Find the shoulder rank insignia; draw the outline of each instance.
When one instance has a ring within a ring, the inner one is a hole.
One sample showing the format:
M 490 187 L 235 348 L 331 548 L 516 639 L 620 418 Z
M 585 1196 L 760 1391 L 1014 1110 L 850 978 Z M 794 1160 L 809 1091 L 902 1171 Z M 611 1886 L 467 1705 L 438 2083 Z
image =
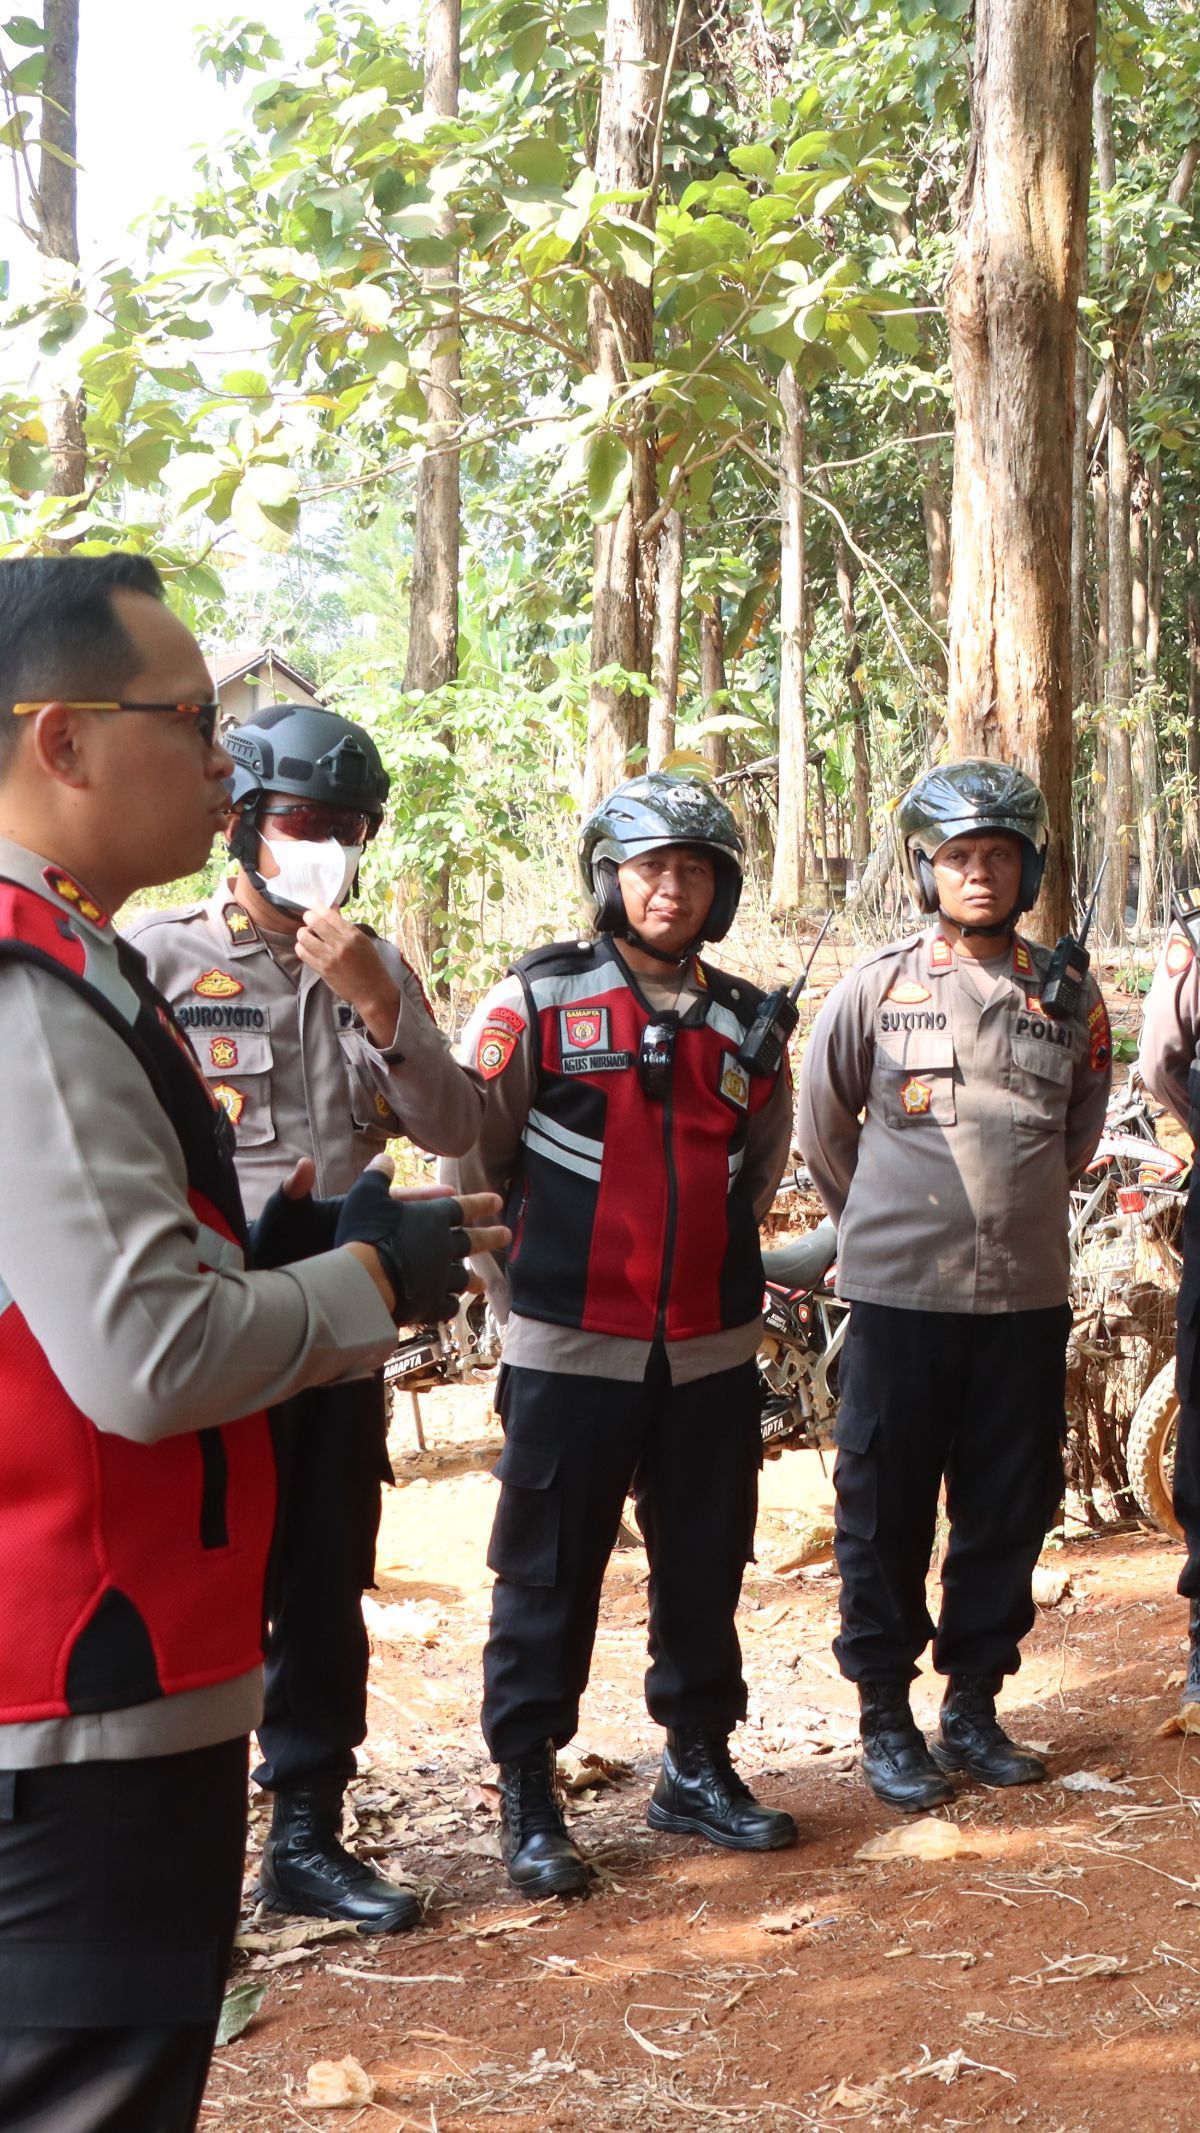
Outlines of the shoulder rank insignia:
M 244 1092 L 227 1083 L 221 1082 L 213 1085 L 212 1093 L 226 1113 L 232 1124 L 236 1127 L 239 1122 L 244 1109 L 246 1100 Z
M 932 998 L 930 991 L 915 980 L 902 980 L 890 988 L 885 998 L 903 1005 L 917 1005 Z
M 226 1071 L 237 1068 L 239 1056 L 238 1045 L 233 1038 L 225 1036 L 211 1038 L 209 1045 L 210 1063 L 216 1068 Z
M 951 945 L 942 936 L 936 935 L 930 943 L 929 958 L 930 969 L 936 973 L 943 973 L 953 966 L 954 957 Z
M 215 967 L 206 971 L 193 983 L 192 992 L 202 998 L 222 1000 L 234 998 L 245 990 L 244 985 L 229 973 Z
M 110 923 L 109 914 L 65 871 L 52 867 L 43 869 L 43 879 L 54 895 L 77 911 L 84 919 L 94 926 L 105 927 Z
M 1019 976 L 1026 977 L 1032 976 L 1034 969 L 1033 962 L 1028 949 L 1023 941 L 1018 938 L 1014 941 L 1013 960 L 1014 972 Z
M 911 1116 L 918 1116 L 926 1113 L 930 1110 L 933 1090 L 929 1084 L 913 1077 L 905 1083 L 900 1092 L 901 1102 L 906 1113 Z
M 1173 932 L 1168 942 L 1165 961 L 1167 973 L 1172 977 L 1180 975 L 1190 966 L 1194 959 L 1194 952 L 1190 942 L 1184 935 Z
M 249 939 L 257 939 L 257 931 L 248 913 L 236 901 L 231 901 L 223 907 L 222 916 L 231 940 L 235 943 Z

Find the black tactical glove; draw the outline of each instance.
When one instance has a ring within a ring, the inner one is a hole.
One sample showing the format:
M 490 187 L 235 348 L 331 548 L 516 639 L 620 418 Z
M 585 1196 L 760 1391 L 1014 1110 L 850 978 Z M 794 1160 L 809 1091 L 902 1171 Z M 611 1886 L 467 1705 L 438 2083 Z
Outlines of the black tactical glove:
M 459 1201 L 449 1197 L 424 1201 L 404 1201 L 391 1198 L 388 1177 L 380 1170 L 366 1170 L 342 1201 L 334 1238 L 337 1246 L 359 1241 L 375 1248 L 394 1294 L 393 1318 L 398 1325 L 452 1319 L 469 1278 L 464 1264 L 468 1242 Z
M 290 1198 L 280 1186 L 271 1195 L 249 1230 L 248 1263 L 258 1270 L 273 1270 L 334 1249 L 338 1221 L 342 1203 L 340 1198 L 315 1199 L 309 1193 L 298 1199 Z

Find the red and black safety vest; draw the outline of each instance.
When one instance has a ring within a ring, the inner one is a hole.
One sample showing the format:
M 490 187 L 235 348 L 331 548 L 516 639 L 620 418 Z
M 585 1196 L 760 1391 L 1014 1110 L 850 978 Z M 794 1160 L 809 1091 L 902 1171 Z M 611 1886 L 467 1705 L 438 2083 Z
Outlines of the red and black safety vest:
M 750 1322 L 761 1309 L 763 1280 L 756 1218 L 741 1175 L 749 1118 L 767 1102 L 774 1080 L 746 1073 L 737 1056 L 762 995 L 754 986 L 697 963 L 704 996 L 677 1025 L 667 1093 L 661 1102 L 644 1090 L 636 1065 L 644 1030 L 656 1020 L 622 959 L 607 939 L 591 944 L 557 945 L 530 953 L 515 965 L 531 1010 L 538 1078 L 505 1216 L 514 1233 L 507 1261 L 512 1307 L 519 1315 L 608 1335 L 674 1342 Z
M 239 1677 L 261 1660 L 265 1578 L 275 1502 L 274 1463 L 265 1413 L 146 1445 L 98 1429 L 70 1398 L 18 1306 L 0 1282 L 0 1623 L 0 1724 L 124 1708 Z M 214 1268 L 247 1242 L 227 1119 L 213 1103 L 187 1040 L 149 980 L 137 951 L 72 924 L 68 906 L 85 894 L 55 869 L 47 870 L 62 886 L 49 897 L 0 879 L 0 955 L 48 969 L 79 993 L 130 1047 L 179 1140 L 187 1170 L 189 1203 L 200 1225 L 198 1264 Z

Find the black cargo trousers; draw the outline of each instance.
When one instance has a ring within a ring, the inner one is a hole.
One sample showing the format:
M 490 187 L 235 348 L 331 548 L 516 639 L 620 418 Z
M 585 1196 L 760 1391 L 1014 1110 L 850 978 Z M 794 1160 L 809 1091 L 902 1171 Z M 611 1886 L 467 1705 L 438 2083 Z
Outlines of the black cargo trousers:
M 1033 1625 L 1032 1573 L 1063 1488 L 1066 1346 L 1072 1315 L 1069 1306 L 987 1315 L 916 1310 L 856 1301 L 852 1306 L 840 1371 L 840 1410 L 835 1432 L 835 1552 L 841 1580 L 841 1629 L 833 1647 L 844 1677 L 856 1682 L 913 1679 L 919 1656 L 933 1639 L 933 1665 L 940 1674 L 999 1676 L 1015 1672 L 1020 1664 L 1019 1642 Z M 936 1629 L 926 1605 L 926 1586 L 943 1478 L 951 1533 L 942 1570 L 942 1604 Z
M 502 1485 L 486 1560 L 496 1576 L 484 1663 L 483 1733 L 494 1761 L 507 1763 L 549 1741 L 561 1748 L 575 1735 L 590 1668 L 604 1571 L 615 1544 L 626 1494 L 632 1490 L 649 1560 L 649 1665 L 644 1684 L 649 1715 L 664 1728 L 697 1725 L 729 1731 L 745 1716 L 747 1698 L 734 1619 L 745 1565 L 752 1557 L 761 1449 L 756 1371 L 752 1360 L 677 1388 L 671 1383 L 665 1348 L 658 1344 L 640 1384 L 514 1367 L 502 1369 L 497 1398 L 506 1440 L 495 1471 Z

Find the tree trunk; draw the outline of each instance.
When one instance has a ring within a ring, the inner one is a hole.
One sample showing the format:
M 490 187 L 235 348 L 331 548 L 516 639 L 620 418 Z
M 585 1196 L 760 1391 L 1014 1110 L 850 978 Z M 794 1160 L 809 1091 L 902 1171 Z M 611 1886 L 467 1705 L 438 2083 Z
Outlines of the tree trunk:
M 797 913 L 801 905 L 805 882 L 805 846 L 808 794 L 808 744 L 805 655 L 805 573 L 804 466 L 806 409 L 793 366 L 787 363 L 780 374 L 779 395 L 784 417 L 780 456 L 780 500 L 781 518 L 778 820 L 770 903 L 773 917 Z
M 970 146 L 947 301 L 955 406 L 948 726 L 956 754 L 1002 754 L 1032 774 L 1045 792 L 1052 824 L 1049 863 L 1033 931 L 1061 932 L 1070 914 L 1072 708 L 1070 610 L 1071 479 L 1077 298 L 1086 252 L 1096 0 L 977 0 Z
M 939 637 L 945 639 L 948 621 L 950 588 L 950 524 L 941 469 L 934 446 L 923 446 L 919 451 L 922 468 L 922 511 L 928 566 L 930 620 Z M 947 660 L 936 646 L 927 660 L 939 689 L 944 693 L 948 678 Z
M 1158 755 L 1152 699 L 1142 698 L 1130 740 L 1137 814 L 1139 873 L 1136 927 L 1139 934 L 1146 934 L 1154 922 L 1158 883 L 1159 843 L 1157 812 Z M 1143 479 L 1131 513 L 1130 528 L 1132 603 L 1132 650 L 1139 669 L 1144 676 L 1149 635 L 1150 578 L 1153 567 L 1149 483 Z
M 1121 363 L 1110 364 L 1110 399 L 1108 441 L 1108 636 L 1105 701 L 1108 708 L 1108 766 L 1105 852 L 1108 862 L 1100 912 L 1101 931 L 1112 940 L 1123 931 L 1128 892 L 1134 806 L 1133 771 L 1128 712 L 1132 691 L 1133 584 L 1130 527 L 1131 494 L 1128 449 L 1128 408 L 1127 377 Z
M 1075 421 L 1072 456 L 1071 559 L 1070 600 L 1072 660 L 1072 699 L 1075 707 L 1083 700 L 1086 688 L 1086 613 L 1088 463 L 1086 410 L 1088 398 L 1089 354 L 1083 335 L 1077 335 L 1075 370 Z
M 684 524 L 680 513 L 673 509 L 664 518 L 658 545 L 658 572 L 653 663 L 654 689 L 650 702 L 647 755 L 648 768 L 655 771 L 674 748 L 679 676 L 684 550 Z
M 79 0 L 44 0 L 45 63 L 42 81 L 40 123 L 42 146 L 33 201 L 39 251 L 45 256 L 78 266 L 76 135 Z M 59 497 L 75 497 L 83 494 L 87 476 L 87 451 L 83 425 L 84 405 L 80 394 L 60 393 L 46 410 L 47 439 L 53 465 L 48 492 Z
M 632 457 L 631 493 L 616 518 L 597 526 L 594 537 L 591 664 L 593 675 L 613 666 L 649 676 L 652 664 L 657 537 L 643 539 L 641 530 L 656 512 L 657 480 L 654 440 L 644 423 L 631 415 L 626 438 Z M 668 43 L 665 0 L 609 0 L 594 169 L 601 192 L 648 191 L 655 181 L 655 138 Z M 592 283 L 587 307 L 590 360 L 610 402 L 653 357 L 653 290 L 612 269 L 607 281 Z M 591 682 L 583 804 L 588 811 L 625 775 L 629 752 L 647 739 L 646 699 L 630 690 Z
M 426 339 L 423 354 L 429 446 L 417 470 L 408 644 L 404 677 L 405 692 L 432 693 L 457 680 L 460 565 L 460 336 L 457 259 L 444 266 L 424 269 L 424 284 L 437 307 L 439 323 Z M 430 0 L 425 37 L 423 111 L 430 118 L 454 118 L 459 113 L 461 0 Z M 434 908 L 422 910 L 420 920 L 426 964 L 438 977 L 448 929 L 455 874 L 448 861 L 440 871 Z M 440 217 L 440 235 L 452 234 L 453 218 L 445 211 Z M 452 751 L 453 734 L 443 729 L 440 739 Z
M 853 766 L 853 803 L 851 825 L 851 846 L 856 870 L 860 877 L 870 852 L 871 818 L 870 765 L 867 732 L 867 704 L 858 678 L 859 656 L 858 626 L 855 601 L 855 583 L 860 567 L 840 534 L 835 537 L 834 551 L 839 602 L 846 644 L 845 675 L 852 722 Z
M 704 717 L 721 716 L 729 709 L 726 699 L 727 681 L 724 647 L 723 613 L 719 594 L 713 594 L 711 607 L 702 608 L 700 615 L 701 686 Z M 728 734 L 711 733 L 703 736 L 701 747 L 705 759 L 715 777 L 723 775 L 728 768 Z
M 1091 479 L 1096 575 L 1096 628 L 1094 669 L 1092 677 L 1092 701 L 1097 706 L 1103 706 L 1107 683 L 1109 594 L 1108 587 L 1108 483 L 1106 469 L 1100 466 Z M 1107 846 L 1109 806 L 1108 783 L 1108 721 L 1101 711 L 1095 720 L 1095 747 L 1093 826 L 1088 877 L 1094 881 Z M 1098 916 L 1100 927 L 1104 929 L 1105 917 L 1102 901 Z

